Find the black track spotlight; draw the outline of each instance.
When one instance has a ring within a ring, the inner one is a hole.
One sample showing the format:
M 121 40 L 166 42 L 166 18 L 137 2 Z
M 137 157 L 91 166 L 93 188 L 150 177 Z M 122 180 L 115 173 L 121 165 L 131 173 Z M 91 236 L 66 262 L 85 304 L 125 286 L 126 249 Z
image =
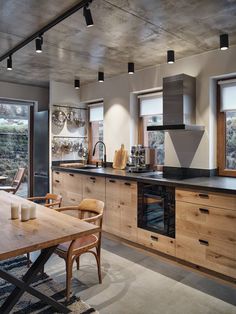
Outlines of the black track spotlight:
M 40 37 L 36 38 L 35 43 L 36 49 L 36 53 L 42 53 L 43 38 L 42 36 L 38 36 Z
M 74 81 L 74 85 L 75 89 L 80 89 L 80 80 L 76 79 Z
M 128 74 L 134 74 L 135 70 L 134 72 L 134 63 L 133 62 L 129 62 L 128 65 Z
M 220 49 L 223 50 L 227 50 L 229 47 L 229 38 L 228 34 L 221 34 L 220 37 Z
M 168 50 L 167 53 L 167 63 L 169 64 L 173 64 L 175 61 L 175 54 L 174 50 Z
M 12 69 L 12 56 L 10 55 L 7 60 L 7 70 L 11 71 Z
M 92 15 L 90 10 L 88 6 L 88 3 L 85 7 L 84 5 L 83 12 L 83 13 L 87 26 L 88 27 L 92 27 L 94 25 Z
M 104 72 L 98 72 L 98 82 L 104 82 Z

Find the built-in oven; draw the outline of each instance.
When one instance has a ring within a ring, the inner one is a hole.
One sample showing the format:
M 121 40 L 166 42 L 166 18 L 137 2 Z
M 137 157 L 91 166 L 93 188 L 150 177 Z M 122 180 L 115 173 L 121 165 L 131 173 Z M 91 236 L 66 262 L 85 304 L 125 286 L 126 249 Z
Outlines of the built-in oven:
M 170 237 L 175 238 L 175 189 L 176 188 L 157 184 L 138 183 L 138 227 Z

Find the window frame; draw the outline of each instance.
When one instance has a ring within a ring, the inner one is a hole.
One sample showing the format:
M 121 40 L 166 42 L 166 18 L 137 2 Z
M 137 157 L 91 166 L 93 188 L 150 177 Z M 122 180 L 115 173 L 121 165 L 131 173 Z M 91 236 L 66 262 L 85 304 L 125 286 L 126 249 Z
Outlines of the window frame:
M 88 109 L 88 163 L 91 164 L 95 164 L 101 160 L 93 160 L 92 157 L 92 153 L 93 149 L 92 144 L 93 140 L 92 142 L 92 122 L 90 122 L 90 106 Z M 101 104 L 101 102 L 104 109 L 104 105 L 101 101 L 97 103 L 89 103 L 89 105 L 95 105 L 96 107 L 96 104 Z M 103 122 L 104 123 L 104 119 L 102 120 Z M 104 124 L 103 125 L 104 128 Z
M 226 117 L 226 113 L 220 111 L 221 103 L 220 85 L 218 83 L 220 81 L 226 81 L 231 79 L 235 79 L 236 77 L 228 77 L 230 78 L 221 79 L 217 80 L 217 131 L 217 164 L 219 177 L 220 176 L 236 177 L 236 169 L 230 169 L 226 168 Z
M 138 98 L 138 111 L 137 109 L 138 115 L 138 143 L 144 145 L 144 121 L 143 116 L 140 116 L 141 100 L 141 98 Z M 161 90 L 158 90 L 146 93 L 140 94 L 139 95 L 139 96 L 146 95 L 151 95 L 155 93 L 162 93 L 163 95 L 163 89 L 159 89 Z M 154 166 L 161 170 L 164 165 L 158 164 Z

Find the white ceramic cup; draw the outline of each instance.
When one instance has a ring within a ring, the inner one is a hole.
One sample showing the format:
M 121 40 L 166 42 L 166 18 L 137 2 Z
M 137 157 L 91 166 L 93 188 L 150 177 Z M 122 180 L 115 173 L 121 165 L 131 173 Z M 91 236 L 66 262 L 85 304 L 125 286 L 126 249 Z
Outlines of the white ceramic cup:
M 30 219 L 36 219 L 36 203 L 35 205 L 34 203 L 29 206 L 30 215 Z
M 11 219 L 18 219 L 19 217 L 19 204 L 17 203 L 11 203 Z
M 21 221 L 28 221 L 30 218 L 30 213 L 29 206 L 25 204 L 22 204 L 21 207 Z

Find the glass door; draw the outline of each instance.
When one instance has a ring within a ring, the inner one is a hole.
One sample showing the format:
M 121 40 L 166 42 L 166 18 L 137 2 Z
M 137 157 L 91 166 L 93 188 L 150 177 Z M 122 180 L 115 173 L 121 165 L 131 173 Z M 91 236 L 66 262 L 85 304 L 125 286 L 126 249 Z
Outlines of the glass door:
M 22 167 L 26 169 L 23 181 L 20 186 L 16 194 L 17 194 L 23 197 L 27 197 L 29 188 L 29 135 L 30 124 L 29 122 L 30 112 L 30 107 L 28 104 L 22 103 L 2 101 L 2 103 L 0 98 L 0 176 L 5 177 L 1 183 L 0 181 L 0 185 L 11 185 L 14 177 L 17 172 L 18 168 Z

